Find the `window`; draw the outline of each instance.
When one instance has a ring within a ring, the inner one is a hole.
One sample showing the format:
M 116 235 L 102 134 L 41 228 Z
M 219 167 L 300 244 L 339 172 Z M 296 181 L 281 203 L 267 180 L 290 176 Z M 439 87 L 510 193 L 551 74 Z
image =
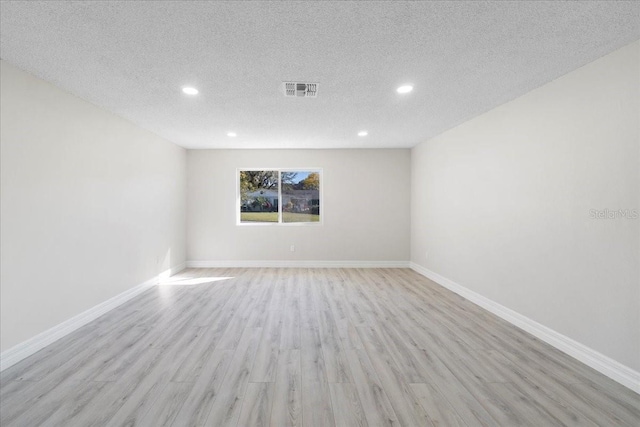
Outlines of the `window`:
M 238 224 L 321 224 L 321 169 L 239 169 L 238 174 Z

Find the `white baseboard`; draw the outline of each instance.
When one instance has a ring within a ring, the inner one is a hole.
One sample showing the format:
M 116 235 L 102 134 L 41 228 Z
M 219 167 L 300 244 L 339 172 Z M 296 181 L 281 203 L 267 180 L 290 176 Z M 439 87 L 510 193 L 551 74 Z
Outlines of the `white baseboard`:
M 183 264 L 173 267 L 148 280 L 89 309 L 43 332 L 5 351 L 0 354 L 0 371 L 10 367 L 63 337 L 71 333 L 85 325 L 126 302 L 150 288 L 158 284 L 159 281 L 165 278 L 177 273 L 185 268 L 185 262 Z
M 640 393 L 640 373 L 576 341 L 498 303 L 464 287 L 442 276 L 411 261 L 410 268 L 440 285 L 450 290 L 549 344 L 580 361 L 635 392 Z
M 190 268 L 263 268 L 267 267 L 278 268 L 409 268 L 411 264 L 407 261 L 315 261 L 295 260 L 255 261 L 237 260 L 219 261 L 187 261 L 186 265 Z

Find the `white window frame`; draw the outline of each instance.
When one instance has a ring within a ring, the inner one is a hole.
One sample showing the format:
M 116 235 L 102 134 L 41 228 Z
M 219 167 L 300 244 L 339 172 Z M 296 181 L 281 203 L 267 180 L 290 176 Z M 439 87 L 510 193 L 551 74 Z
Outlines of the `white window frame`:
M 265 167 L 261 168 L 255 167 L 241 167 L 236 169 L 236 178 L 235 182 L 236 188 L 236 225 L 241 226 L 291 226 L 295 227 L 304 226 L 322 226 L 324 221 L 324 199 L 323 195 L 324 189 L 323 179 L 324 175 L 323 169 L 318 167 L 309 167 L 289 168 Z M 278 195 L 278 222 L 241 222 L 241 204 L 240 175 L 240 171 L 277 171 L 279 176 Z M 320 185 L 319 192 L 320 207 L 319 212 L 319 221 L 315 222 L 283 222 L 282 201 L 282 191 L 281 172 L 302 172 L 300 171 L 311 172 L 318 172 Z

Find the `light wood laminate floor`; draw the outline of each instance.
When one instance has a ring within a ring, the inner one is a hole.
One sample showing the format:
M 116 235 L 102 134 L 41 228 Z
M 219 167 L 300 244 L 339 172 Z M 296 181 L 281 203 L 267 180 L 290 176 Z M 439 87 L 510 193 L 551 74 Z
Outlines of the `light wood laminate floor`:
M 170 279 L 169 284 L 155 287 L 0 374 L 1 426 L 276 426 L 550 426 L 640 426 L 640 396 L 414 272 L 406 269 L 264 269 L 189 269 Z

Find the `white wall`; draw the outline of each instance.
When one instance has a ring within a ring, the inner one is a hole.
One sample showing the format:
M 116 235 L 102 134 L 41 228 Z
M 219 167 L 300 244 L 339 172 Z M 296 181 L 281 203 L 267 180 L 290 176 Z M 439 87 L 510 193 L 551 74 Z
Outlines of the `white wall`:
M 590 210 L 618 209 L 639 210 L 640 178 L 639 174 L 640 84 L 639 56 L 640 44 L 636 42 L 422 144 L 412 149 L 412 261 L 428 269 L 577 341 L 635 370 L 640 370 L 640 219 L 592 219 Z
M 302 260 L 323 261 L 407 261 L 409 257 L 409 243 L 410 151 L 406 149 L 390 150 L 189 150 L 187 155 L 188 175 L 188 243 L 187 258 L 191 261 L 298 261 Z M 319 226 L 236 226 L 236 168 L 273 168 L 280 167 L 323 168 L 323 182 L 324 224 Z M 291 244 L 295 245 L 295 253 L 289 250 Z
M 1 61 L 1 347 L 3 351 L 173 267 L 185 262 L 186 154 L 184 150 L 128 122 Z

